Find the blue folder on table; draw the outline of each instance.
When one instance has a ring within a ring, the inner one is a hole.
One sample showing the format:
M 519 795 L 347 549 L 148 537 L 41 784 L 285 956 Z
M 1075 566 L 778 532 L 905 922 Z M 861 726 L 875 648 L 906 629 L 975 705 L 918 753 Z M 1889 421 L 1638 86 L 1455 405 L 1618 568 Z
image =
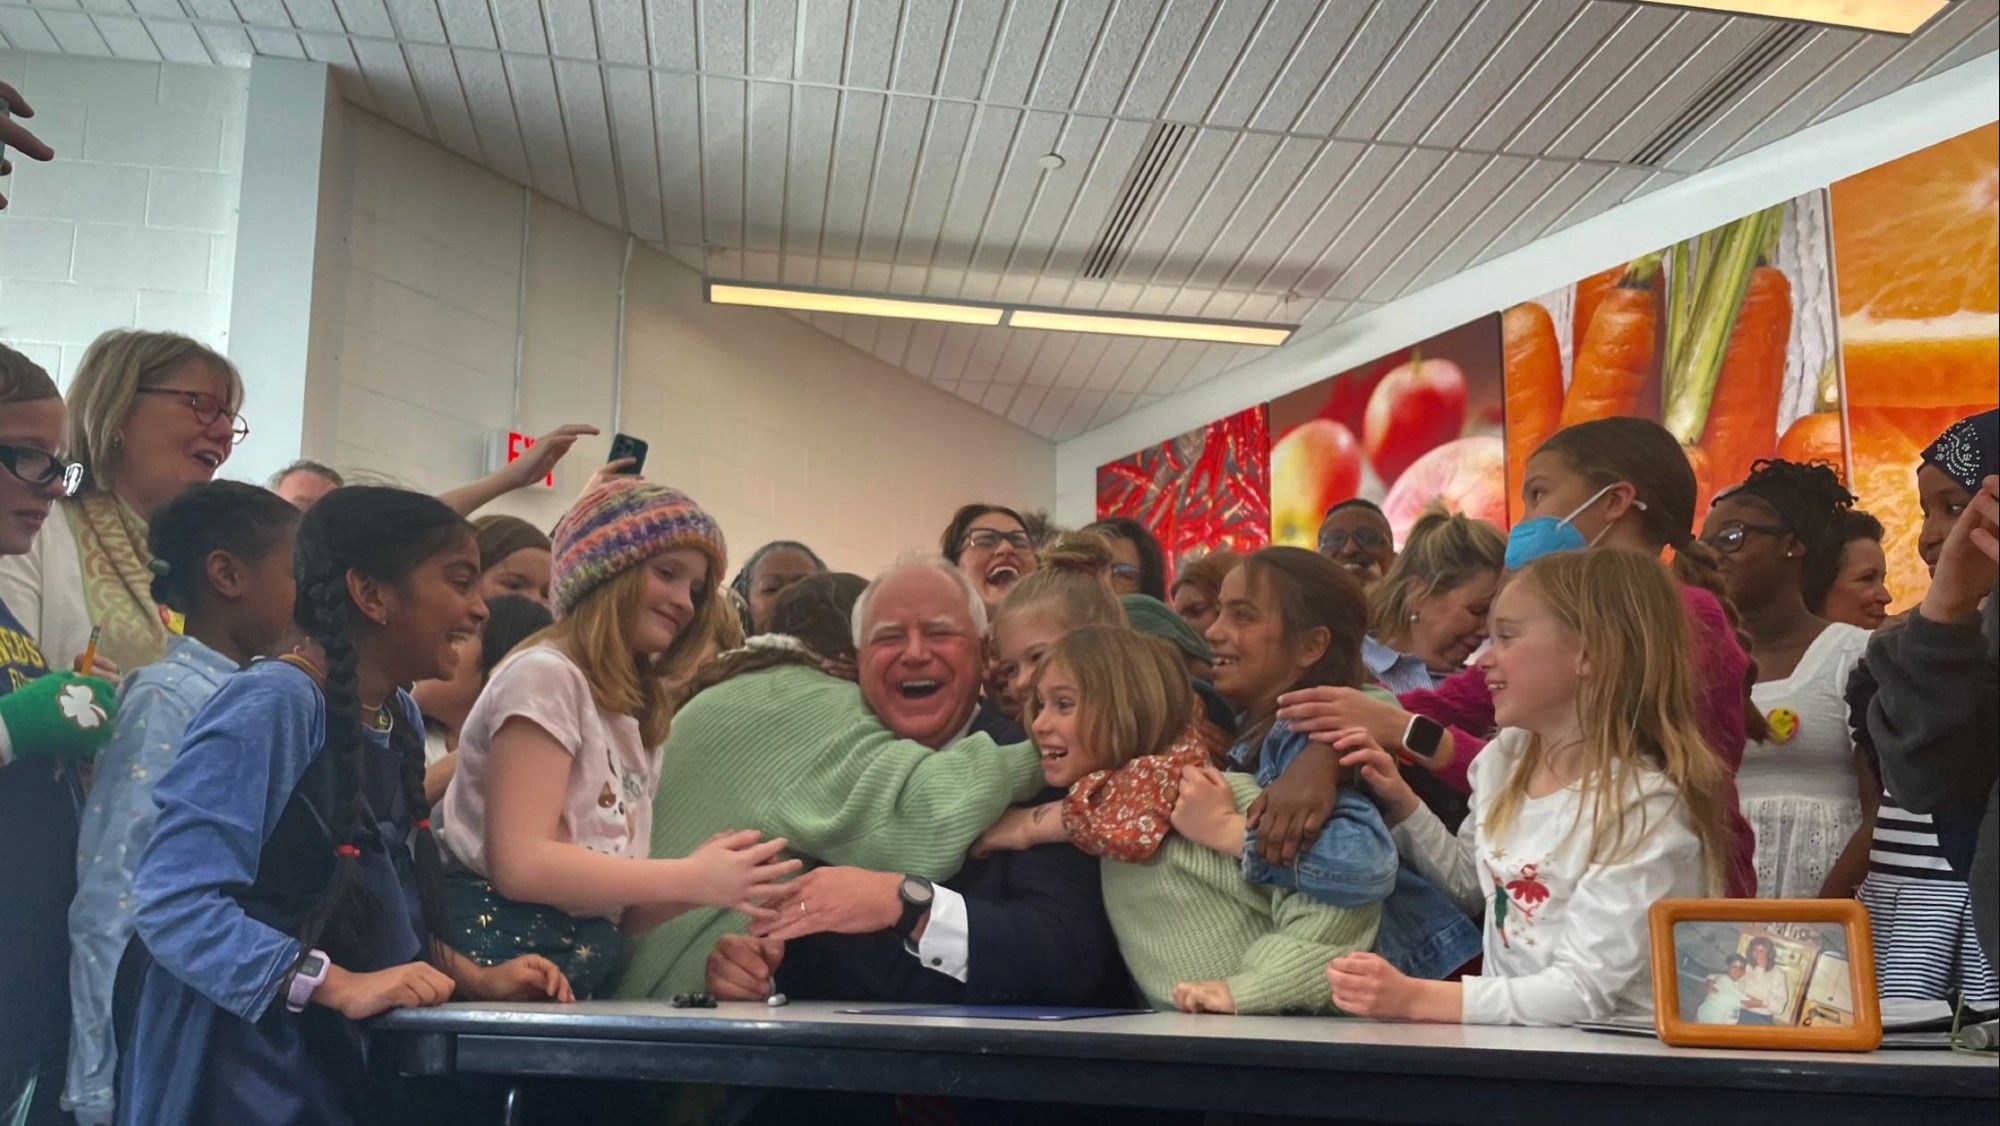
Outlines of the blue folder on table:
M 932 1005 L 888 1008 L 852 1008 L 837 1010 L 843 1014 L 851 1015 L 1014 1020 L 1054 1022 L 1112 1016 L 1139 1015 L 1151 1011 L 1139 1009 L 1022 1006 Z

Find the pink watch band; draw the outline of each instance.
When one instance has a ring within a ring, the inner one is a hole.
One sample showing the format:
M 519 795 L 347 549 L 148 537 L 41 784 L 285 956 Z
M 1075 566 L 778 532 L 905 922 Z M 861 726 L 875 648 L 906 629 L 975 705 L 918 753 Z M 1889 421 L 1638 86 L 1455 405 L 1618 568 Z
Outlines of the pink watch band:
M 287 1007 L 290 1012 L 302 1012 L 319 986 L 326 980 L 331 963 L 324 951 L 316 949 L 307 954 L 304 965 L 290 976 L 288 987 Z

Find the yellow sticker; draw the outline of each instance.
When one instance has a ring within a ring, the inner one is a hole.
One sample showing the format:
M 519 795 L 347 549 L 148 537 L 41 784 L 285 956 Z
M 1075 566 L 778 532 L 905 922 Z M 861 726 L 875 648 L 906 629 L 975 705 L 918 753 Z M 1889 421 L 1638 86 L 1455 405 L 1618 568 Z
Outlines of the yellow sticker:
M 1766 717 L 1770 732 L 1770 741 L 1777 744 L 1787 744 L 1797 735 L 1801 722 L 1799 715 L 1792 709 L 1781 707 L 1772 710 Z

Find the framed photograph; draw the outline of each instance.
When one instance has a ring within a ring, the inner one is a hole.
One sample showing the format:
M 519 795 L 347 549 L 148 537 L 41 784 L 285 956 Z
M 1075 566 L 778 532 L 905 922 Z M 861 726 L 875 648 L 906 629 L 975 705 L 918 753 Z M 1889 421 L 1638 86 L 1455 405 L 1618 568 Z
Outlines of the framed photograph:
M 1649 911 L 1656 1028 L 1663 1043 L 1682 1046 L 1845 1051 L 1871 1051 L 1881 1044 L 1882 1030 L 1870 930 L 1865 909 L 1854 900 L 1711 900 L 1662 900 Z

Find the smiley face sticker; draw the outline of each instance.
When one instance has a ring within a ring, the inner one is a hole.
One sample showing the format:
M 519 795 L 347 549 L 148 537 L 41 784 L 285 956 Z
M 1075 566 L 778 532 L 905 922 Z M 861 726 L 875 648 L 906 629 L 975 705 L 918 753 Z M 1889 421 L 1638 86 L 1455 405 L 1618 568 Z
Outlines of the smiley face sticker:
M 1779 707 L 1769 712 L 1766 717 L 1770 733 L 1769 738 L 1770 742 L 1781 745 L 1790 743 L 1797 735 L 1801 725 L 1801 720 L 1798 714 L 1790 708 Z

